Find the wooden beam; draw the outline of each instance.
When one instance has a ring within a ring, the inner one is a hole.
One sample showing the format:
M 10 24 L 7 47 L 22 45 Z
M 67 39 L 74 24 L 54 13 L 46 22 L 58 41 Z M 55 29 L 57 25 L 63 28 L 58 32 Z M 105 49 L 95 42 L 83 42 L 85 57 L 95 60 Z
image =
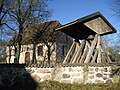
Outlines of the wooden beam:
M 80 45 L 77 43 L 76 47 L 73 54 L 71 55 L 73 55 L 71 59 L 70 63 L 75 63 L 77 57 L 78 57 L 80 49 Z
M 113 62 L 112 61 L 109 56 L 108 54 L 102 41 L 102 37 L 101 40 L 101 44 L 103 51 L 104 52 L 107 59 L 107 62 L 109 63 Z
M 88 47 L 89 48 L 90 48 L 90 44 L 89 41 L 86 40 L 86 44 Z
M 112 62 L 107 52 L 105 50 L 106 59 L 107 57 L 107 62 L 110 63 Z
M 99 50 L 98 51 L 97 63 L 101 63 L 101 58 L 102 60 L 101 55 L 101 39 L 99 34 L 98 36 L 98 40 L 97 47 L 95 47 Z
M 99 48 L 98 51 L 97 63 L 101 63 L 102 61 L 101 54 L 101 50 Z
M 97 60 L 98 53 L 98 49 L 96 49 L 93 59 L 92 58 L 91 63 L 95 63 L 95 60 Z
M 90 61 L 91 57 L 93 53 L 95 47 L 98 39 L 98 34 L 96 34 L 91 46 L 89 50 L 86 58 L 84 62 L 85 63 L 91 62 Z
M 82 41 L 82 45 L 81 43 L 79 54 L 76 60 L 76 63 L 79 63 L 79 61 L 83 52 L 82 52 L 86 44 L 86 40 Z
M 84 51 L 79 62 L 77 63 L 83 63 L 85 59 L 85 58 L 87 55 L 88 47 L 86 43 Z
M 69 60 L 71 53 L 72 53 L 76 46 L 76 42 L 73 42 L 70 49 L 67 54 L 63 62 L 63 64 L 67 63 L 68 59 Z
M 105 53 L 103 51 L 102 56 L 102 63 L 107 63 L 106 60 Z

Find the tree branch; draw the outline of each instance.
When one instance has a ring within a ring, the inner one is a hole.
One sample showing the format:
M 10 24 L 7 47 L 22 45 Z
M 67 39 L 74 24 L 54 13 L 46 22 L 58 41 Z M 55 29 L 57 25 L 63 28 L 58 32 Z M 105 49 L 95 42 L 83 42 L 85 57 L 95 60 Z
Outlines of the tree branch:
M 15 32 L 16 32 L 16 30 L 12 28 L 6 23 L 1 23 L 1 25 L 5 25 L 10 29 Z

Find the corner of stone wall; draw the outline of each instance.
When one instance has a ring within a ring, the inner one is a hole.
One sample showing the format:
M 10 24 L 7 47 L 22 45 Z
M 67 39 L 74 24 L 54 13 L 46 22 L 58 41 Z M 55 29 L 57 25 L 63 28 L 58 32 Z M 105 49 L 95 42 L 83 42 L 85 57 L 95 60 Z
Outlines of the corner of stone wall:
M 112 65 L 111 68 L 111 73 L 110 77 L 113 83 L 118 83 L 120 80 L 120 66 L 114 65 Z

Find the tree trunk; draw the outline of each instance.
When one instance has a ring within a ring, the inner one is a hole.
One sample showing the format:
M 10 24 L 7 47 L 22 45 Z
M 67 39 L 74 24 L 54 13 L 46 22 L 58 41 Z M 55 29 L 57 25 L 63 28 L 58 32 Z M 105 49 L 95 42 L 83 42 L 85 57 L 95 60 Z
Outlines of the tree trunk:
M 19 63 L 19 59 L 20 55 L 21 45 L 20 41 L 18 41 L 17 45 L 18 43 L 17 48 L 16 56 L 14 61 L 17 65 Z
M 6 0 L 2 0 L 1 2 L 0 9 L 0 14 L 1 14 L 3 7 L 4 1 Z
M 51 54 L 50 51 L 50 47 L 51 46 L 47 45 L 48 49 L 48 62 L 50 66 L 50 58 Z
M 20 28 L 18 36 L 17 49 L 15 61 L 15 63 L 17 63 L 18 65 L 19 61 L 20 54 L 22 42 L 22 36 L 23 30 L 22 23 L 20 23 L 19 30 Z
M 21 14 L 21 8 L 20 10 L 21 6 L 20 0 L 18 0 L 18 15 L 17 15 L 19 26 L 19 31 L 18 36 L 17 47 L 17 51 L 15 61 L 18 65 L 19 61 L 20 53 L 21 50 L 22 40 L 23 28 L 24 30 L 23 26 L 23 22 L 24 24 L 22 17 L 21 16 L 22 12 Z
M 9 62 L 7 63 L 10 63 L 11 57 L 11 50 L 9 45 Z
M 36 58 L 36 43 L 33 43 L 33 52 L 32 63 L 37 63 Z

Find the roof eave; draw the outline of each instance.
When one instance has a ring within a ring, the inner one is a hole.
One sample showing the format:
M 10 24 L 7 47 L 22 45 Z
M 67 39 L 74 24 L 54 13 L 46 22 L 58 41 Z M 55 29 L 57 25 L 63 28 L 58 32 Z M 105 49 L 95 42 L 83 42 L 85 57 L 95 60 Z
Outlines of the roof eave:
M 86 22 L 95 18 L 100 17 L 101 17 L 105 22 L 113 31 L 109 33 L 116 33 L 117 31 L 108 21 L 99 11 L 97 12 L 96 12 L 87 16 L 84 17 L 76 20 L 67 24 L 63 25 L 62 26 L 55 29 L 56 31 L 64 28 L 78 23 Z

